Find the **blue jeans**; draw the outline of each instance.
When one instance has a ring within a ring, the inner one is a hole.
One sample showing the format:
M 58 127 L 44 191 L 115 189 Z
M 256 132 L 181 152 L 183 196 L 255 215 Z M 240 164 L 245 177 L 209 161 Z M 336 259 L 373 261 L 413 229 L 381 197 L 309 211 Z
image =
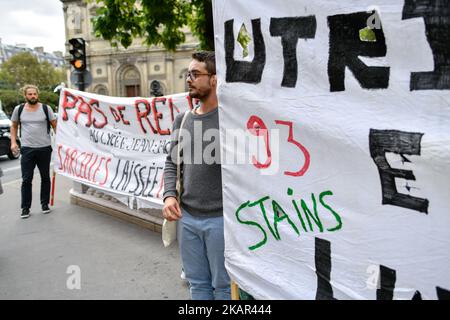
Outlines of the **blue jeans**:
M 182 208 L 183 217 L 179 222 L 180 234 L 179 243 L 182 262 L 186 277 L 190 285 L 190 292 L 192 300 L 231 300 L 231 295 L 230 280 L 225 268 L 224 249 L 224 234 L 223 217 L 194 217 Z

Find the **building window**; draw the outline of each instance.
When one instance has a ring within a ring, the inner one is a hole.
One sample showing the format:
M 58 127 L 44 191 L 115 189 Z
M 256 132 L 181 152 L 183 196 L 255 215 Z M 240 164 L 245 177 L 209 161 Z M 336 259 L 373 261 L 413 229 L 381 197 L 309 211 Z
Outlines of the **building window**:
M 105 85 L 101 85 L 101 84 L 97 86 L 96 86 L 94 90 L 97 94 L 104 95 L 108 95 L 108 90 Z

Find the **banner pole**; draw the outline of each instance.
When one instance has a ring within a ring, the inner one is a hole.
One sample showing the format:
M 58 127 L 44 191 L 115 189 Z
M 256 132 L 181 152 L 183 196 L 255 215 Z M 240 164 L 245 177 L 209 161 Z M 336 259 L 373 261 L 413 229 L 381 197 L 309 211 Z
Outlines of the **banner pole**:
M 237 283 L 235 281 L 231 281 L 231 300 L 240 300 L 239 297 L 239 293 L 238 288 L 239 290 Z
M 50 206 L 54 206 L 54 200 L 55 184 L 55 176 L 56 174 L 54 170 L 53 169 L 52 180 L 51 193 L 50 202 Z

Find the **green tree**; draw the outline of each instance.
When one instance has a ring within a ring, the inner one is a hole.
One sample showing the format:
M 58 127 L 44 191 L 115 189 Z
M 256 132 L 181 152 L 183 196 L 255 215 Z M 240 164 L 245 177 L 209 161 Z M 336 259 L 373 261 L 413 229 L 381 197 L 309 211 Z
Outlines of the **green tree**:
M 52 91 L 57 85 L 66 80 L 66 75 L 64 70 L 55 68 L 54 66 L 46 61 L 41 63 L 40 80 L 38 87 L 42 90 L 47 90 Z
M 214 50 L 214 42 L 211 0 L 116 0 L 94 0 L 102 6 L 96 10 L 97 16 L 93 18 L 94 31 L 96 36 L 110 41 L 113 46 L 120 44 L 126 48 L 131 45 L 133 39 L 139 37 L 143 38 L 146 45 L 163 45 L 166 49 L 174 51 L 177 45 L 185 42 L 185 36 L 182 30 L 183 26 L 188 26 L 192 32 L 200 41 L 200 49 Z
M 25 101 L 19 90 L 8 90 L 0 89 L 0 99 L 2 103 L 2 107 L 5 112 L 9 115 L 11 115 L 13 110 L 15 106 Z
M 2 64 L 0 68 L 0 78 L 4 84 L 12 88 L 17 88 L 27 83 L 35 83 L 37 78 L 39 77 L 40 67 L 37 58 L 30 53 L 25 52 L 16 55 L 11 58 Z
M 40 63 L 35 56 L 28 52 L 24 52 L 15 55 L 5 62 L 0 67 L 0 84 L 2 88 L 9 89 L 18 89 L 26 84 L 33 84 L 38 86 L 42 90 L 50 90 L 61 82 L 65 80 L 65 76 L 64 72 L 56 69 L 50 63 L 46 62 Z
M 22 92 L 19 90 L 8 90 L 0 89 L 0 99 L 2 103 L 2 107 L 5 112 L 9 115 L 11 115 L 15 106 L 21 103 L 25 102 Z M 40 90 L 39 99 L 41 102 L 46 104 L 52 107 L 56 112 L 59 101 L 59 95 L 52 91 L 48 91 Z

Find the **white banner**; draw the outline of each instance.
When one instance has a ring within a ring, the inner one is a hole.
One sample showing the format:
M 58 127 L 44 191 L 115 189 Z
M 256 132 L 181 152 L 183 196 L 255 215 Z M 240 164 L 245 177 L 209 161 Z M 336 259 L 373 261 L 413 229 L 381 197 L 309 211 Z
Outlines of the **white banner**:
M 227 271 L 240 287 L 258 299 L 443 299 L 450 296 L 450 137 L 450 44 L 448 40 L 450 1 L 350 0 L 340 1 L 318 0 L 270 0 L 215 0 L 214 5 L 215 43 L 219 85 L 219 110 L 223 164 L 222 168 Z M 259 149 L 244 163 L 229 161 L 241 155 L 233 140 L 228 139 L 230 128 L 259 139 Z
M 87 185 L 102 189 L 109 192 L 135 197 L 140 200 L 147 201 L 155 207 L 161 207 L 163 192 L 163 173 L 166 157 L 169 151 L 172 124 L 176 115 L 192 108 L 192 102 L 186 93 L 161 97 L 149 98 L 122 98 L 98 95 L 64 88 L 61 92 L 59 105 L 57 133 L 55 143 L 55 149 L 53 154 L 55 172 Z

